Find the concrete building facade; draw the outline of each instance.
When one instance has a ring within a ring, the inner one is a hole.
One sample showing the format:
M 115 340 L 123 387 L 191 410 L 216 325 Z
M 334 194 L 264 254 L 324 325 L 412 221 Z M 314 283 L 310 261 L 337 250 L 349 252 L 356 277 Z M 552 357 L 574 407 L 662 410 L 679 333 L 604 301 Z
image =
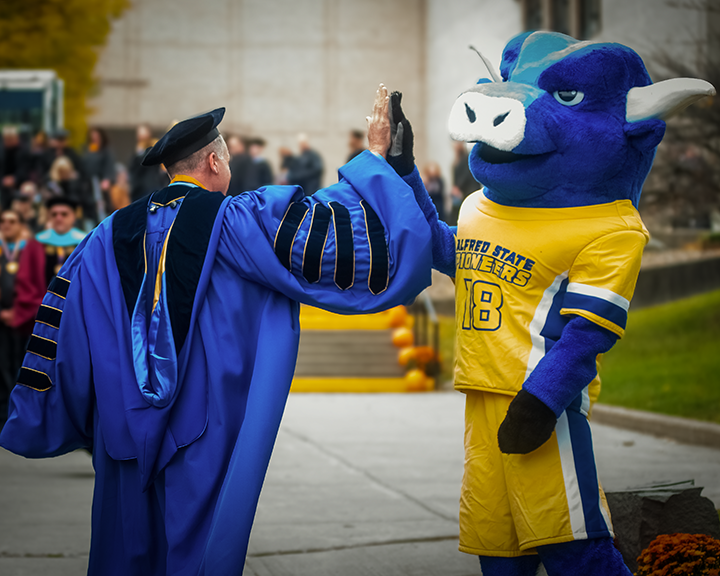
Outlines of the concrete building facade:
M 296 135 L 303 131 L 326 160 L 325 182 L 334 182 L 335 170 L 347 159 L 347 131 L 356 128 L 365 129 L 365 118 L 370 112 L 378 83 L 403 91 L 419 140 L 424 140 L 425 0 L 249 0 L 139 0 L 116 22 L 96 68 L 100 91 L 91 104 L 96 111 L 90 122 L 109 128 L 127 128 L 145 122 L 162 132 L 171 122 L 222 105 L 228 109 L 222 127 L 224 132 L 263 137 L 268 141 L 267 157 L 277 166 L 277 150 L 281 145 L 297 150 Z

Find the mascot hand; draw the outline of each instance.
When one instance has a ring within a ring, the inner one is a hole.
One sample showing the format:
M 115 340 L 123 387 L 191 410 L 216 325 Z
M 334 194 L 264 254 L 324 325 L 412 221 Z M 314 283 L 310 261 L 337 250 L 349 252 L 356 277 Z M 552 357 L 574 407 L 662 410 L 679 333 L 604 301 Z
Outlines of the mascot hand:
M 387 156 L 387 161 L 400 176 L 406 176 L 413 172 L 414 168 L 413 143 L 413 134 L 411 126 L 404 114 L 401 107 L 402 93 L 395 91 L 390 96 L 390 101 L 389 114 L 391 126 L 391 144 Z
M 501 451 L 507 454 L 527 454 L 537 449 L 549 439 L 556 425 L 556 417 L 552 410 L 541 401 L 525 390 L 521 390 L 510 404 L 507 414 L 498 431 L 498 440 Z

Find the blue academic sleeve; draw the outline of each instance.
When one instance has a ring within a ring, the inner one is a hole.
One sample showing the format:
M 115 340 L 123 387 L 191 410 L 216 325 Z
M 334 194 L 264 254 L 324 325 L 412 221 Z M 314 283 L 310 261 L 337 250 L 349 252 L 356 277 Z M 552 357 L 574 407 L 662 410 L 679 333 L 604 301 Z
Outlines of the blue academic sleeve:
M 16 385 L 10 397 L 9 417 L 0 437 L 0 445 L 13 452 L 31 458 L 53 457 L 80 448 L 92 448 L 94 405 L 90 351 L 81 305 L 82 289 L 80 283 L 74 281 L 81 262 L 81 255 L 87 242 L 87 237 L 74 251 L 50 286 L 41 306 Z
M 409 302 L 429 284 L 432 261 L 432 238 L 428 224 L 409 187 L 383 159 L 365 151 L 340 169 L 340 181 L 306 198 L 298 187 L 273 186 L 233 198 L 227 209 L 218 252 L 240 276 L 282 293 L 291 299 L 340 313 L 374 312 Z

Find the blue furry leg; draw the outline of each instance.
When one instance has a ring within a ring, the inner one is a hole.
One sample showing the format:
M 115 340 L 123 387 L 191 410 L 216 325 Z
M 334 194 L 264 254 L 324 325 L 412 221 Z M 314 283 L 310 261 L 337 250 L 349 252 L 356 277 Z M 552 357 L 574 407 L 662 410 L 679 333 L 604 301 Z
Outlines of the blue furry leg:
M 621 554 L 615 547 L 611 538 L 596 538 L 598 539 L 580 540 L 559 544 L 555 544 L 538 547 L 538 553 L 549 576 L 631 576 L 631 572 L 624 563 Z
M 537 555 L 529 555 L 509 558 L 505 557 L 493 557 L 479 556 L 483 576 L 535 576 L 539 563 L 539 559 Z

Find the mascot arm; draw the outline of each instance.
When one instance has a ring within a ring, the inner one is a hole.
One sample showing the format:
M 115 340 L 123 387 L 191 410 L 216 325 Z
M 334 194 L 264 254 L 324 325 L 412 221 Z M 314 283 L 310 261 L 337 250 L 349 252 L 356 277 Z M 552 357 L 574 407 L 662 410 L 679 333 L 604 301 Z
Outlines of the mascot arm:
M 554 429 L 558 417 L 581 393 L 597 374 L 596 360 L 598 355 L 608 351 L 619 338 L 616 334 L 582 317 L 575 317 L 567 324 L 560 339 L 538 364 L 524 384 L 522 389 L 511 403 L 507 415 L 498 432 L 498 440 L 502 452 L 525 454 L 537 449 L 549 439 Z
M 578 255 L 569 272 L 567 289 L 560 313 L 570 318 L 557 341 L 537 364 L 525 381 L 521 390 L 511 404 L 498 435 L 501 451 L 508 453 L 527 453 L 533 451 L 550 438 L 557 419 L 576 399 L 597 374 L 596 359 L 598 355 L 608 351 L 624 333 L 629 305 L 636 283 L 647 235 L 643 229 L 626 229 L 605 235 L 588 244 Z
M 443 221 L 439 220 L 437 211 L 425 188 L 417 167 L 412 172 L 402 178 L 412 189 L 417 203 L 424 215 L 432 233 L 432 246 L 433 268 L 450 277 L 454 278 L 456 269 L 455 252 L 455 241 L 456 227 L 451 227 Z
M 452 228 L 438 218 L 438 213 L 426 190 L 414 161 L 413 148 L 414 140 L 412 128 L 401 107 L 402 94 L 398 92 L 393 92 L 390 97 L 391 145 L 387 155 L 387 162 L 411 188 L 418 204 L 431 230 L 432 236 L 432 247 L 433 267 L 443 273 L 451 277 L 455 277 L 455 228 Z

